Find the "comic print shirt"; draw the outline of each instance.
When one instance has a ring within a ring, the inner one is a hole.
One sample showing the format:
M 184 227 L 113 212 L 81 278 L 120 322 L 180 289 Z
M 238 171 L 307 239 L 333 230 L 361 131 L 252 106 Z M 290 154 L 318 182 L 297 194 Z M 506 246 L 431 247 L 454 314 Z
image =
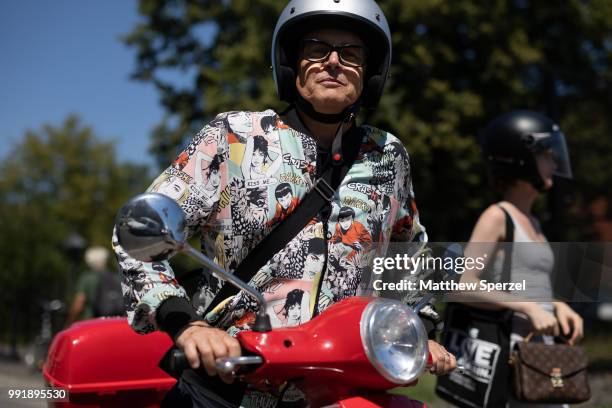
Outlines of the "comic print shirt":
M 317 144 L 311 136 L 288 125 L 272 109 L 262 112 L 231 112 L 221 114 L 203 128 L 173 163 L 154 181 L 149 190 L 166 194 L 178 202 L 185 213 L 190 234 L 201 233 L 201 250 L 225 269 L 233 271 L 251 250 L 299 205 L 300 200 L 309 192 L 317 174 Z M 300 325 L 339 300 L 359 293 L 363 273 L 373 255 L 391 241 L 426 241 L 425 231 L 419 221 L 413 194 L 408 155 L 401 141 L 387 132 L 368 126 L 360 126 L 350 137 L 361 137 L 361 146 L 356 160 L 337 190 L 330 210 L 316 217 L 260 270 L 255 273 L 250 284 L 263 293 L 267 301 L 273 327 Z M 113 243 L 123 274 L 123 288 L 130 323 L 137 332 L 146 333 L 158 329 L 155 312 L 160 304 L 170 297 L 188 298 L 185 290 L 178 284 L 168 262 L 142 263 L 128 256 L 119 245 L 115 234 Z M 254 322 L 256 303 L 249 296 L 240 292 L 215 307 L 204 317 L 209 324 L 228 330 L 232 334 L 248 328 Z M 193 307 L 201 316 L 224 283 L 203 272 L 196 294 L 190 300 Z

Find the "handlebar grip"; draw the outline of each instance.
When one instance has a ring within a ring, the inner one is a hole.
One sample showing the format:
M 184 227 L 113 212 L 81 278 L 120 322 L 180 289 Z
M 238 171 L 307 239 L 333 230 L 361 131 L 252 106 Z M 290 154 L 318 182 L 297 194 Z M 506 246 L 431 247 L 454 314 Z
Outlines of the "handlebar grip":
M 259 356 L 240 356 L 236 357 L 217 358 L 216 362 L 216 368 L 219 373 L 226 374 L 234 373 L 238 369 L 246 365 L 258 365 L 263 363 L 263 359 Z M 168 367 L 172 372 L 179 373 L 186 369 L 190 369 L 191 367 L 184 352 L 178 349 L 174 349 L 170 354 L 168 361 Z
M 169 362 L 170 369 L 176 372 L 180 372 L 191 367 L 190 366 L 185 354 L 182 350 L 176 349 L 172 351 Z

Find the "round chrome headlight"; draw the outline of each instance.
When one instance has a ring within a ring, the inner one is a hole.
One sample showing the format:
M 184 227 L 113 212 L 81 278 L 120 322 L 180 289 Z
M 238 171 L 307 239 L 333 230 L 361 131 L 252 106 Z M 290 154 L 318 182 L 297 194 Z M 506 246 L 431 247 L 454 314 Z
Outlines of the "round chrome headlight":
M 421 373 L 425 367 L 428 355 L 427 334 L 422 322 L 415 312 L 408 306 L 398 301 L 383 299 L 376 299 L 366 306 L 361 318 L 361 326 L 360 330 L 362 342 L 369 360 L 382 376 L 393 383 L 404 384 L 414 381 Z

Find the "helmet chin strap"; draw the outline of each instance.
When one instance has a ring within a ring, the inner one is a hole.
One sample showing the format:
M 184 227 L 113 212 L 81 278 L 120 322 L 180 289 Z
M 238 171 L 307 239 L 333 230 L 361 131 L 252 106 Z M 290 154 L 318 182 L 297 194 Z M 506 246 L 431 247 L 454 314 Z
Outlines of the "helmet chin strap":
M 353 104 L 347 107 L 342 111 L 336 114 L 329 114 L 321 113 L 315 110 L 311 103 L 306 100 L 298 93 L 295 101 L 295 105 L 311 118 L 319 122 L 327 124 L 333 124 L 343 122 L 348 116 L 352 114 L 356 115 L 361 105 L 361 100 L 359 100 Z
M 311 103 L 298 94 L 294 104 L 307 115 L 311 118 L 319 122 L 327 124 L 339 124 L 336 134 L 332 143 L 332 147 L 331 151 L 332 155 L 332 165 L 337 166 L 341 166 L 344 160 L 342 147 L 343 143 L 344 125 L 349 124 L 356 116 L 361 106 L 361 99 L 359 99 L 353 104 L 349 106 L 339 113 L 335 114 L 324 114 L 316 111 Z

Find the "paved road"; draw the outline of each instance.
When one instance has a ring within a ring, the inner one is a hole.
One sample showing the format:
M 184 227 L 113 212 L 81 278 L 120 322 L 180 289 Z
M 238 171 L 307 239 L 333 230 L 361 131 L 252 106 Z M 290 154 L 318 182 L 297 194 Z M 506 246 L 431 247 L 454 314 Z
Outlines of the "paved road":
M 8 388 L 39 388 L 44 386 L 44 381 L 40 373 L 30 373 L 24 365 L 17 362 L 0 359 L 0 407 L 14 408 L 46 407 L 47 405 L 44 401 L 38 400 L 22 400 L 8 399 Z

